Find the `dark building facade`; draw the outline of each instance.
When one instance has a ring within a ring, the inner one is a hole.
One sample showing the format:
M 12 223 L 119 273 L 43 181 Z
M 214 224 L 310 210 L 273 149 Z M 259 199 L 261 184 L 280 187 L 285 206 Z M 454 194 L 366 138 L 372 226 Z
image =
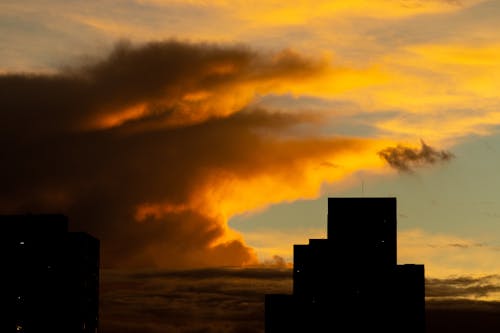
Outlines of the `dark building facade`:
M 98 328 L 99 277 L 100 241 L 84 232 L 68 232 L 68 219 L 63 215 L 48 215 L 0 215 L 0 255 L 4 269 L 2 270 L 1 305 L 4 312 L 0 317 L 0 332 L 33 333 L 49 332 L 54 333 L 96 333 Z
M 308 245 L 294 245 L 293 295 L 265 295 L 265 307 L 266 333 L 303 332 L 392 332 L 419 333 L 425 332 L 425 292 L 424 265 L 397 265 L 397 215 L 396 198 L 328 198 L 328 226 L 327 239 L 310 239 Z

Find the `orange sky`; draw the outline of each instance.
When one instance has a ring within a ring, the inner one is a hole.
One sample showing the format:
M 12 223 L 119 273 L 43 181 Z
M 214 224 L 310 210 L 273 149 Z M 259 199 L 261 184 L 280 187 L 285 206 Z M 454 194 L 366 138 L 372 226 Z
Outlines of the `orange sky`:
M 321 235 L 320 227 L 300 228 L 295 220 L 284 230 L 263 230 L 250 227 L 263 212 L 273 212 L 273 206 L 352 192 L 358 185 L 360 172 L 373 181 L 374 194 L 398 194 L 409 181 L 377 153 L 400 144 L 418 153 L 422 140 L 436 151 L 454 151 L 467 143 L 496 138 L 500 121 L 498 87 L 500 46 L 496 19 L 500 6 L 493 1 L 469 0 L 348 1 L 291 2 L 265 1 L 125 1 L 118 7 L 111 1 L 77 3 L 49 0 L 29 3 L 5 1 L 0 4 L 2 27 L 0 77 L 3 128 L 0 136 L 12 165 L 2 166 L 5 187 L 0 196 L 0 207 L 6 211 L 61 209 L 68 213 L 79 228 L 85 228 L 110 242 L 105 262 L 111 265 L 121 264 L 189 267 L 248 264 L 271 259 L 276 253 L 290 260 L 292 243 Z M 469 272 L 479 275 L 497 272 L 495 253 L 498 240 L 485 236 L 499 224 L 495 218 L 474 223 L 450 211 L 446 225 L 430 226 L 412 217 L 401 228 L 400 259 L 428 263 L 429 275 L 444 276 Z M 432 177 L 445 165 L 422 159 L 408 163 L 420 177 Z M 429 240 L 441 244 L 489 244 L 460 252 L 431 250 Z M 445 163 L 465 168 L 468 155 L 458 155 Z M 228 222 L 243 215 L 247 225 L 238 229 Z M 480 172 L 464 171 L 464 176 L 474 180 Z M 428 201 L 411 202 L 412 209 L 428 205 Z M 430 189 L 428 197 L 438 196 L 442 187 Z M 483 235 L 469 233 L 475 223 Z M 490 210 L 495 214 L 500 205 L 495 203 Z M 392 189 L 379 190 L 387 183 Z

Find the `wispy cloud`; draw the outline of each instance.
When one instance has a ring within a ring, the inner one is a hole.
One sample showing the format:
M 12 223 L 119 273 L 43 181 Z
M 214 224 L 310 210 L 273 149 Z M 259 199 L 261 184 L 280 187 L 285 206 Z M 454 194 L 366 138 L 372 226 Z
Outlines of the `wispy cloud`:
M 414 262 L 426 264 L 426 275 L 446 280 L 452 276 L 460 276 L 471 275 L 472 278 L 478 278 L 493 275 L 497 273 L 499 269 L 498 262 L 498 248 L 495 241 L 491 243 L 484 239 L 478 239 L 471 237 L 461 237 L 451 234 L 426 232 L 422 230 L 413 229 L 415 230 L 403 230 L 398 232 L 398 263 L 410 263 Z

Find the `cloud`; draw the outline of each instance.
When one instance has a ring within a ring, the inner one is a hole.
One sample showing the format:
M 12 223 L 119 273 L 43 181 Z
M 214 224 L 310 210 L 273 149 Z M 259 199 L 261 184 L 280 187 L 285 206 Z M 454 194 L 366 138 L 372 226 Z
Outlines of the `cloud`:
M 383 159 L 393 168 L 402 172 L 412 172 L 414 168 L 426 165 L 431 165 L 447 161 L 453 158 L 454 156 L 451 152 L 443 150 L 438 150 L 428 145 L 423 141 L 421 141 L 421 148 L 419 149 L 402 145 L 398 145 L 395 147 L 388 147 L 378 152 L 379 156 Z
M 155 278 L 170 278 L 195 279 L 226 278 L 252 279 L 273 280 L 286 280 L 291 278 L 292 274 L 292 270 L 284 266 L 280 266 L 258 265 L 260 266 L 243 268 L 229 267 L 196 269 L 186 270 L 173 270 L 167 271 L 155 270 L 148 272 L 133 273 L 129 276 L 139 279 L 142 278 L 146 279 Z
M 258 54 L 242 46 L 225 47 L 206 44 L 190 44 L 172 41 L 145 44 L 137 48 L 126 42 L 119 43 L 108 57 L 98 62 L 76 67 L 67 67 L 63 73 L 52 75 L 3 75 L 0 80 L 2 107 L 12 110 L 1 114 L 2 122 L 10 133 L 24 128 L 26 119 L 31 119 L 30 134 L 53 132 L 57 130 L 90 130 L 116 127 L 141 118 L 144 127 L 153 122 L 156 126 L 179 126 L 196 123 L 215 116 L 224 116 L 238 111 L 245 106 L 256 92 L 268 89 L 279 83 L 301 79 L 318 73 L 324 65 L 301 57 L 289 50 L 266 56 Z
M 490 276 L 472 277 L 464 276 L 439 279 L 435 278 L 430 278 L 426 280 L 426 297 L 433 298 L 485 298 L 493 294 L 500 292 L 500 287 L 499 283 L 500 279 L 498 275 L 488 275 Z
M 450 300 L 444 301 L 441 300 L 437 301 L 428 301 L 426 304 L 426 332 L 454 332 L 458 333 L 477 332 L 485 333 L 490 332 L 497 332 L 500 328 L 499 314 L 500 308 L 500 302 L 490 302 L 467 300 Z
M 281 89 L 294 81 L 321 74 L 324 62 L 306 58 L 288 50 L 271 54 L 261 54 L 242 46 L 226 46 L 165 41 L 136 46 L 123 42 L 108 56 L 98 61 L 66 69 L 53 75 L 9 74 L 0 76 L 0 141 L 4 162 L 1 167 L 0 211 L 11 213 L 40 212 L 60 212 L 69 215 L 71 229 L 86 231 L 101 239 L 104 266 L 125 266 L 196 267 L 250 264 L 258 261 L 254 251 L 245 244 L 241 236 L 227 227 L 227 220 L 235 214 L 264 207 L 273 203 L 317 196 L 322 182 L 338 180 L 361 167 L 371 168 L 383 166 L 374 153 L 389 143 L 365 139 L 334 137 L 316 137 L 314 132 L 293 136 L 293 128 L 301 124 L 318 122 L 318 115 L 304 112 L 281 112 L 247 107 L 255 95 Z M 340 168 L 323 167 L 332 162 Z
M 103 270 L 101 329 L 106 332 L 150 332 L 154 333 L 167 332 L 222 332 L 226 333 L 257 332 L 264 332 L 264 294 L 281 293 L 290 294 L 292 290 L 292 269 L 283 269 L 260 267 L 245 268 L 202 269 L 179 271 L 162 271 L 132 272 Z M 442 327 L 454 327 L 453 332 L 467 332 L 456 323 L 467 326 L 474 325 L 474 332 L 493 332 L 499 325 L 500 302 L 496 301 L 487 301 L 473 300 L 479 290 L 472 289 L 485 283 L 492 288 L 498 288 L 498 276 L 479 277 L 457 276 L 449 279 L 427 278 L 426 292 L 429 297 L 426 302 L 427 332 L 442 332 Z
M 102 301 L 102 329 L 107 332 L 127 332 L 127 326 L 131 332 L 149 331 L 154 332 L 222 332 L 226 333 L 247 332 L 262 332 L 264 321 L 264 295 L 269 292 L 291 292 L 291 270 L 263 268 L 256 267 L 245 269 L 209 269 L 178 271 L 154 271 L 142 272 L 104 271 Z

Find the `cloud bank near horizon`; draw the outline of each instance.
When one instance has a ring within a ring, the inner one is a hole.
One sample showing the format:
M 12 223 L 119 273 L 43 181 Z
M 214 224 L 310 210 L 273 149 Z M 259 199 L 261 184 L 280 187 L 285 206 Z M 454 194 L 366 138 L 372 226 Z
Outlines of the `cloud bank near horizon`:
M 238 332 L 259 333 L 264 332 L 264 294 L 283 293 L 288 294 L 292 292 L 292 269 L 255 267 L 242 269 L 228 268 L 187 270 L 177 271 L 147 271 L 129 272 L 104 270 L 102 305 L 103 313 L 101 327 L 108 332 L 191 332 L 196 331 L 234 333 Z M 444 329 L 455 332 L 467 332 L 468 325 L 474 325 L 474 332 L 491 332 L 500 326 L 499 316 L 500 306 L 499 301 L 485 301 L 486 294 L 499 291 L 498 276 L 470 277 L 466 275 L 440 279 L 428 278 L 426 282 L 426 294 L 430 296 L 426 304 L 427 333 L 440 332 Z

